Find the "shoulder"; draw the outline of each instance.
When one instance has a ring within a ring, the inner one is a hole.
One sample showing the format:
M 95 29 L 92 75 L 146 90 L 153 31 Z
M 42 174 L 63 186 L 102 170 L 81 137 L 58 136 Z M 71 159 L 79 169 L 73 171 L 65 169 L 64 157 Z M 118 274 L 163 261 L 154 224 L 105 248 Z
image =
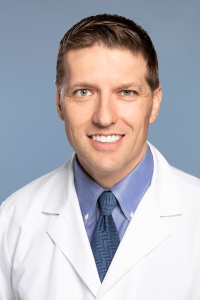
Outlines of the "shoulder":
M 183 170 L 180 170 L 172 166 L 171 165 L 172 170 L 174 173 L 178 181 L 184 185 L 186 185 L 186 187 L 190 187 L 195 189 L 200 190 L 200 179 L 194 176 L 182 171 Z
M 55 181 L 60 168 L 37 179 L 18 190 L 9 197 L 2 203 L 1 208 L 5 215 L 7 220 L 11 220 L 18 215 L 18 219 L 22 219 L 25 214 L 29 211 L 36 210 L 41 210 L 44 205 L 46 200 Z
M 156 192 L 159 204 L 163 207 L 167 206 L 172 208 L 176 206 L 179 202 L 190 211 L 190 209 L 194 211 L 197 210 L 200 215 L 200 180 L 193 176 L 175 168 L 171 166 L 157 149 L 153 145 L 149 144 L 153 156 L 154 164 L 154 173 L 152 179 L 152 186 L 154 183 L 154 189 Z
M 153 156 L 154 164 L 154 170 L 157 169 L 157 173 L 159 174 L 159 177 L 162 177 L 164 181 L 169 181 L 170 177 L 172 176 L 178 183 L 182 188 L 191 189 L 192 189 L 198 192 L 200 188 L 200 179 L 174 167 L 170 165 L 160 152 L 152 145 L 148 143 Z
M 37 211 L 41 211 L 55 186 L 58 186 L 59 181 L 64 175 L 66 180 L 68 176 L 71 171 L 70 166 L 72 163 L 73 157 L 72 156 L 64 165 L 53 171 L 37 179 L 18 190 L 9 197 L 3 202 L 1 206 L 1 210 L 3 211 L 7 218 L 11 220 L 14 215 L 18 215 L 19 218 L 21 218 L 29 212 Z
M 171 167 L 176 179 L 176 181 L 178 188 L 182 201 L 187 209 L 187 210 L 191 210 L 196 211 L 200 219 L 200 179 L 197 178 L 180 170 L 173 167 Z

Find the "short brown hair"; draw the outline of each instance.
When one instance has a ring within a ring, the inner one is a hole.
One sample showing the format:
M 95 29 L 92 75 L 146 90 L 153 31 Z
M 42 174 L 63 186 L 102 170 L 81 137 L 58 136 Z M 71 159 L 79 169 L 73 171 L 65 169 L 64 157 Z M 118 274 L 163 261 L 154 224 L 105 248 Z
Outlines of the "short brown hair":
M 121 16 L 105 14 L 87 17 L 76 24 L 66 33 L 60 42 L 59 52 L 58 53 L 56 71 L 57 71 L 56 78 L 56 84 L 60 87 L 64 74 L 64 69 L 63 62 L 64 56 L 69 50 L 81 48 L 90 47 L 97 43 L 102 44 L 109 48 L 129 49 L 134 55 L 141 54 L 147 64 L 147 70 L 146 80 L 152 91 L 154 91 L 159 85 L 158 61 L 156 52 L 152 42 L 149 36 L 145 30 L 133 21 Z

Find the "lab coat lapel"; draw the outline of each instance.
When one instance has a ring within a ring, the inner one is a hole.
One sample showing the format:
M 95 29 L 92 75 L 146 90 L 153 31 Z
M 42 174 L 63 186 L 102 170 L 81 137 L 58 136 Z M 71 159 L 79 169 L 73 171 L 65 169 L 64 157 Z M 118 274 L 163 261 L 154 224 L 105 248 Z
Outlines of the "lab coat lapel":
M 154 172 L 151 185 L 145 194 L 136 211 L 129 225 L 119 246 L 97 296 L 98 300 L 124 275 L 141 260 L 161 244 L 170 236 L 170 232 L 163 222 L 161 217 L 175 215 L 179 215 L 181 211 L 180 199 L 176 185 L 176 181 L 170 166 L 168 164 L 158 151 L 150 145 L 154 161 Z
M 101 285 L 89 241 L 85 230 L 79 205 L 74 185 L 73 172 L 73 158 L 71 158 L 59 173 L 48 200 L 43 210 L 44 213 L 59 214 L 55 221 L 48 230 L 48 233 L 51 238 L 71 263 L 76 271 L 94 295 L 95 297 Z

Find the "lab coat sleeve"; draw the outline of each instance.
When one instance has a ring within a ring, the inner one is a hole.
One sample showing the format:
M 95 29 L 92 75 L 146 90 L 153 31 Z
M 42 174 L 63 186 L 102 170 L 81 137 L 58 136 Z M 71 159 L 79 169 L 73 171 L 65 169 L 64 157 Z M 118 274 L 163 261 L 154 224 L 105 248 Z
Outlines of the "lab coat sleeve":
M 0 208 L 0 299 L 3 300 L 15 300 L 15 299 L 12 288 L 12 276 L 11 278 L 12 272 L 12 265 L 10 257 L 8 252 L 6 239 L 7 241 L 7 236 L 8 224 L 5 216 L 3 212 L 3 203 Z

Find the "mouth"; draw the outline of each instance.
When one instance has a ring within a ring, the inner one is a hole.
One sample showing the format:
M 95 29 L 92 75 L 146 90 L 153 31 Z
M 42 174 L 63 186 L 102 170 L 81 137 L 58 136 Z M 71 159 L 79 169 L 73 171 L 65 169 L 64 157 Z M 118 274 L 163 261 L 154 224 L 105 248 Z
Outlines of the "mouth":
M 120 140 L 124 135 L 106 135 L 108 136 L 102 135 L 90 135 L 92 136 L 88 136 L 93 140 L 101 143 L 114 143 Z

